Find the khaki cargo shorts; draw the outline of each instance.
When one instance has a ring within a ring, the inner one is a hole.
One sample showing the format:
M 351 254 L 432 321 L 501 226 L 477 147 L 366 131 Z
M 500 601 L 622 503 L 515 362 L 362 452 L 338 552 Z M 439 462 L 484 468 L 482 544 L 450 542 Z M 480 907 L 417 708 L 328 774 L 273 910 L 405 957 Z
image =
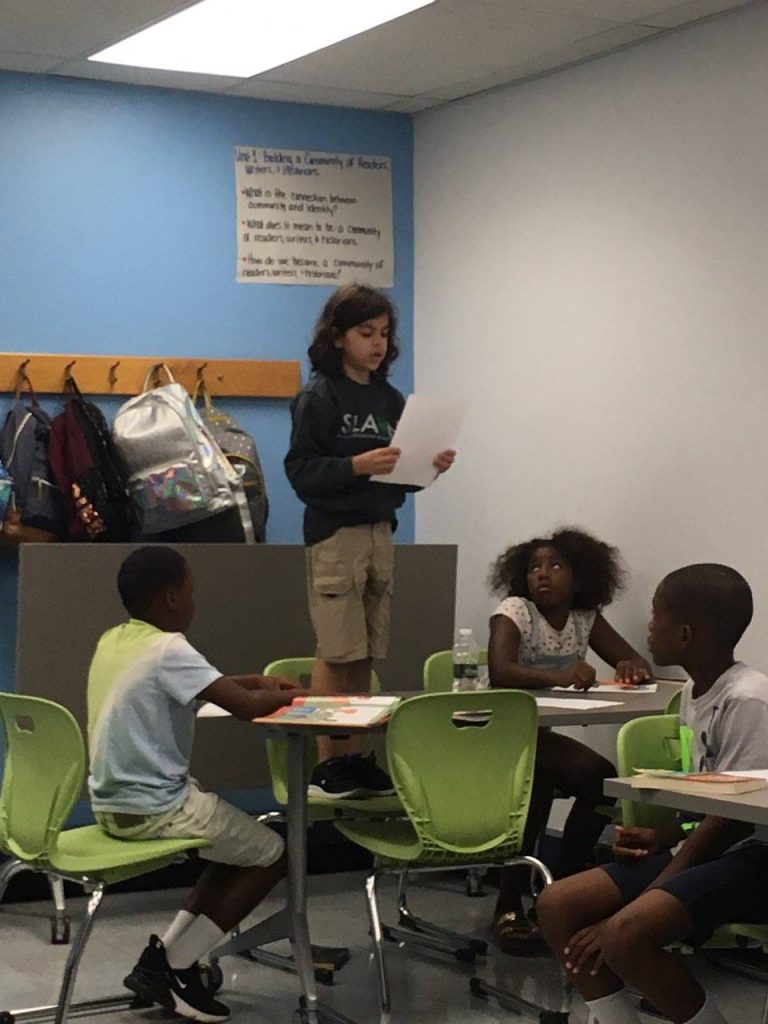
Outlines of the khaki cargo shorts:
M 109 835 L 127 840 L 205 838 L 213 844 L 198 851 L 201 858 L 218 863 L 246 867 L 257 866 L 266 867 L 275 863 L 281 856 L 284 846 L 282 838 L 266 825 L 212 793 L 203 792 L 193 783 L 186 800 L 181 806 L 160 814 L 148 815 L 127 827 L 122 824 L 126 817 L 98 811 L 95 816 L 98 823 Z
M 341 528 L 332 536 L 309 547 L 306 553 L 308 595 L 310 614 L 317 639 L 317 656 L 329 662 L 344 663 L 368 658 L 381 659 L 386 656 L 389 637 L 390 605 L 393 583 L 394 550 L 391 523 L 385 522 Z

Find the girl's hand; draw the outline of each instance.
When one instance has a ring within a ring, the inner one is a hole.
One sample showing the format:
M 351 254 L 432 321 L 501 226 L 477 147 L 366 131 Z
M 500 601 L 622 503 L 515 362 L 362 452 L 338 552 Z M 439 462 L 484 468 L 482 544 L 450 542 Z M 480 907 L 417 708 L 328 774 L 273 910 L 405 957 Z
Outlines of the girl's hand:
M 650 679 L 651 675 L 650 668 L 646 662 L 628 659 L 619 661 L 616 665 L 615 674 L 615 680 L 624 686 L 629 688 Z
M 607 921 L 602 921 L 580 930 L 569 941 L 563 952 L 566 958 L 565 967 L 571 974 L 575 975 L 589 971 L 590 975 L 596 975 L 604 963 L 601 950 L 601 935 Z
M 616 826 L 613 848 L 614 857 L 618 860 L 635 860 L 644 858 L 661 850 L 661 846 L 657 832 L 652 828 L 638 827 L 626 828 L 622 826 Z
M 447 471 L 453 465 L 456 455 L 455 450 L 448 449 L 441 452 L 436 456 L 433 462 L 433 466 L 437 471 L 438 475 Z
M 400 448 L 384 447 L 356 455 L 352 457 L 352 463 L 353 473 L 358 476 L 365 475 L 387 475 L 393 471 L 401 453 Z
M 583 691 L 587 690 L 596 683 L 596 670 L 591 666 L 583 662 L 577 662 L 556 673 L 559 678 L 557 685 L 570 686 Z

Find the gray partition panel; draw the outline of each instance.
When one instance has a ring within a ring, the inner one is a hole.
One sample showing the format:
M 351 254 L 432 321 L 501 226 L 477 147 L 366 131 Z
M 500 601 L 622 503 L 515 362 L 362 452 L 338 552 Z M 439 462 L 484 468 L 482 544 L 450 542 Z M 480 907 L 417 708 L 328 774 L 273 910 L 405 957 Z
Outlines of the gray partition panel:
M 65 703 L 85 726 L 85 686 L 89 662 L 100 634 L 126 618 L 115 585 L 118 567 L 133 545 L 26 545 L 21 550 L 17 634 L 17 690 Z M 225 675 L 260 671 L 268 662 L 281 657 L 310 655 L 315 647 L 305 597 L 304 547 L 296 545 L 252 546 L 201 544 L 178 546 L 195 573 L 197 614 L 188 639 Z M 396 546 L 396 578 L 389 657 L 376 667 L 387 690 L 420 688 L 423 661 L 428 654 L 452 645 L 456 579 L 456 547 L 451 545 Z M 199 721 L 192 770 L 204 786 L 214 789 L 255 788 L 270 783 L 262 735 L 246 723 L 226 718 Z

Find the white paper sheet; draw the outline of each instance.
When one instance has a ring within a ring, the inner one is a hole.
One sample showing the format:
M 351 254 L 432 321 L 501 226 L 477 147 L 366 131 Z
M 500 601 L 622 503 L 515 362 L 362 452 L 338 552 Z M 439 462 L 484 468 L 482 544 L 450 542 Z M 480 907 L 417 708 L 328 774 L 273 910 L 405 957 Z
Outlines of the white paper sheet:
M 600 683 L 590 688 L 587 693 L 611 693 L 615 694 L 620 693 L 652 694 L 657 692 L 657 683 L 643 684 L 630 688 L 620 687 L 614 683 Z M 564 692 L 576 694 L 582 694 L 584 691 L 574 689 L 573 687 L 565 687 L 557 686 L 550 688 L 552 692 Z
M 551 707 L 569 709 L 585 710 L 610 707 L 613 706 L 620 706 L 622 702 L 618 701 L 591 700 L 583 699 L 555 698 L 543 697 L 535 696 L 537 706 L 544 707 Z
M 455 446 L 468 406 L 466 401 L 411 395 L 407 401 L 391 442 L 392 446 L 401 448 L 401 455 L 395 468 L 391 474 L 371 476 L 371 480 L 383 483 L 427 487 L 435 480 L 436 472 L 433 463 L 437 454 Z
M 208 702 L 204 702 L 197 711 L 197 718 L 229 717 L 230 713 L 219 706 Z

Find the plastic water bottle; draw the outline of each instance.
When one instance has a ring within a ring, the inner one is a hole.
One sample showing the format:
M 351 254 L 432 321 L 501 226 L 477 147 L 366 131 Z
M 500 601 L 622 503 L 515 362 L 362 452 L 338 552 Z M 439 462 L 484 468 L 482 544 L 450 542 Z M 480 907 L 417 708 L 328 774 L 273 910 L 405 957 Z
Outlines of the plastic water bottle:
M 479 662 L 479 648 L 473 637 L 472 629 L 465 628 L 458 631 L 458 637 L 453 648 L 453 684 L 452 688 L 454 692 L 478 690 Z

